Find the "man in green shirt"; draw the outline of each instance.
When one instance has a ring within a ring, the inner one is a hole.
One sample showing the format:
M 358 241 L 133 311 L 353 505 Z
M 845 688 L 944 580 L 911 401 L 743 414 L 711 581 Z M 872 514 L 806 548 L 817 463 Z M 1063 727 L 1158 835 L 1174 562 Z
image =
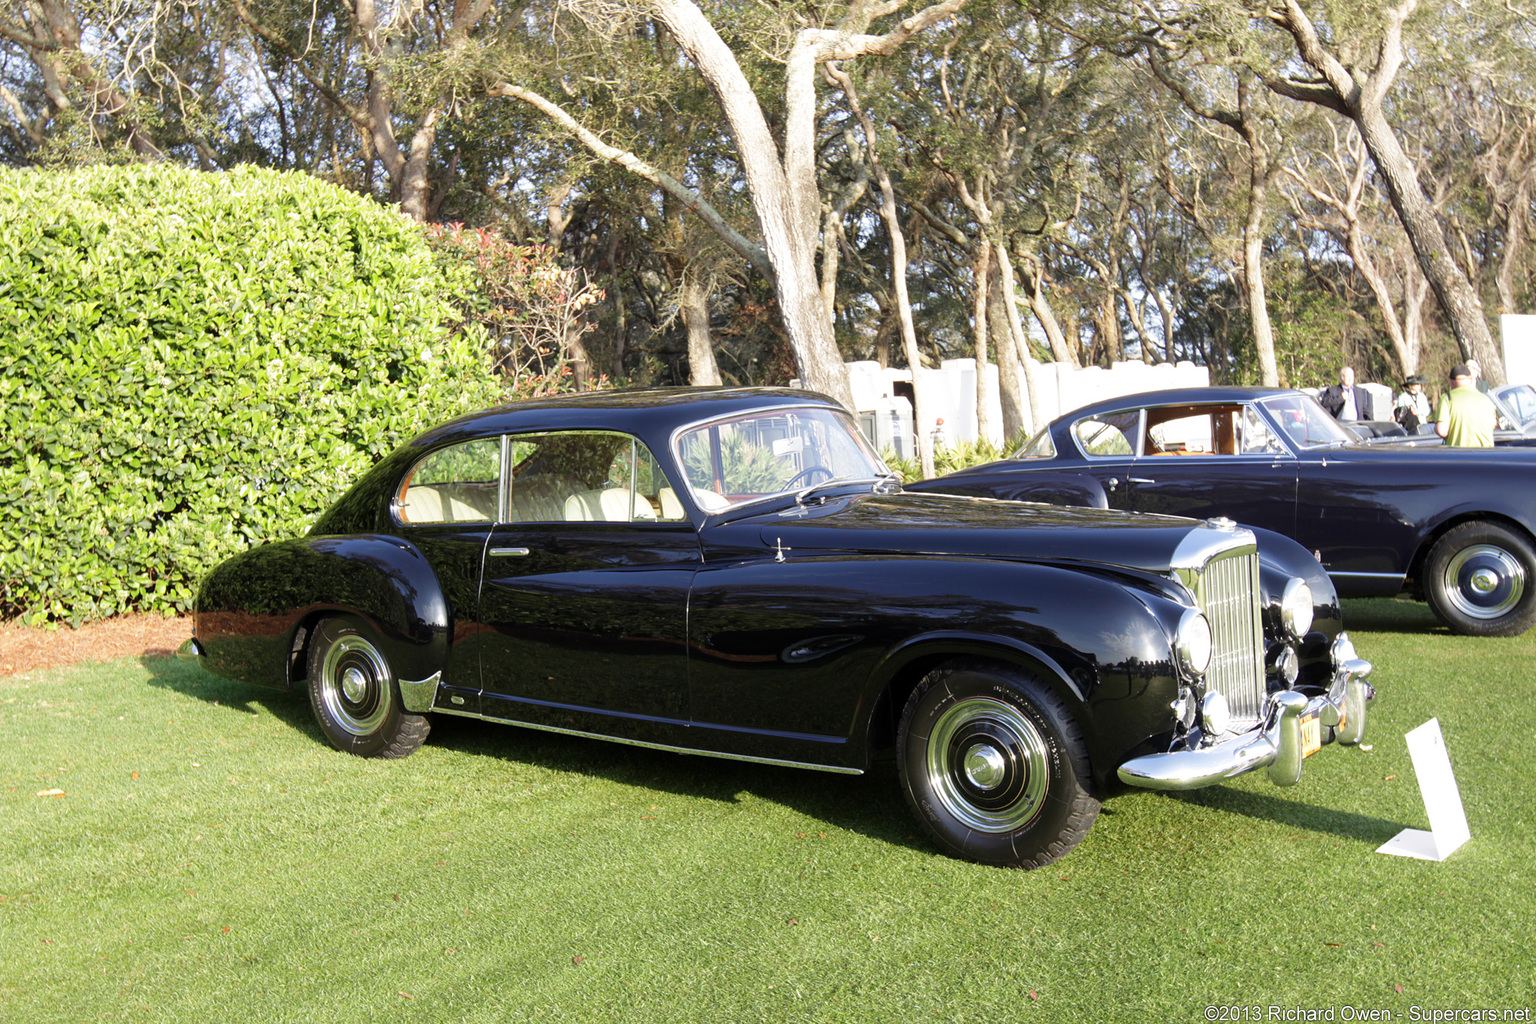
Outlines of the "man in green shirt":
M 1445 446 L 1466 447 L 1492 447 L 1496 415 L 1493 402 L 1478 390 L 1475 378 L 1467 365 L 1459 363 L 1450 370 L 1451 388 L 1441 397 L 1436 418 L 1436 430 L 1445 440 Z

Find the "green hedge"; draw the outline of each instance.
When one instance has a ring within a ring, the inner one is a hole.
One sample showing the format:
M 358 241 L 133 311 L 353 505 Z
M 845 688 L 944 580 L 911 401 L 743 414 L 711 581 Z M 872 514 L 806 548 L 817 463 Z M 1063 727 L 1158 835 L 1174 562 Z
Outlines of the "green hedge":
M 255 542 L 295 535 L 375 459 L 423 427 L 495 401 L 498 391 L 480 334 L 452 330 L 452 288 L 416 226 L 390 210 L 306 176 L 247 169 L 208 175 L 170 166 L 94 167 L 69 173 L 0 170 L 0 618 L 82 621 L 124 612 L 185 610 L 203 573 L 220 559 Z

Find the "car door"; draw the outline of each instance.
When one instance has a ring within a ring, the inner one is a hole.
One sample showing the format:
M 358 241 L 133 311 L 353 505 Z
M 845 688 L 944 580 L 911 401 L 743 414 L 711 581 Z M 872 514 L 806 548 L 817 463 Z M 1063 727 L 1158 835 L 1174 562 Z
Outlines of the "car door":
M 1201 518 L 1225 517 L 1240 523 L 1295 536 L 1298 461 L 1255 406 L 1239 403 L 1211 403 L 1147 409 L 1142 452 L 1130 475 L 1130 508 L 1136 511 Z
M 1085 475 L 1098 484 L 1104 495 L 1107 507 L 1122 510 L 1133 510 L 1132 482 L 1140 450 L 1140 440 L 1144 432 L 1141 423 L 1142 409 L 1122 411 L 1083 417 L 1072 424 L 1068 432 L 1082 456 L 1082 461 L 1073 464 L 1073 472 Z
M 492 527 L 502 515 L 502 441 L 497 436 L 453 444 L 428 452 L 410 468 L 391 499 L 390 510 L 403 538 L 417 548 L 431 565 L 445 600 L 451 631 L 448 660 L 442 672 L 440 700 L 447 706 L 470 714 L 478 711 L 481 685 L 479 659 L 474 647 L 484 552 Z
M 480 713 L 486 717 L 582 732 L 674 743 L 688 720 L 686 621 L 688 589 L 700 559 L 696 529 L 683 515 L 671 485 L 644 444 L 630 435 L 603 431 L 570 431 L 508 437 L 506 446 L 509 482 L 508 515 L 491 530 L 486 549 L 479 609 L 481 680 Z

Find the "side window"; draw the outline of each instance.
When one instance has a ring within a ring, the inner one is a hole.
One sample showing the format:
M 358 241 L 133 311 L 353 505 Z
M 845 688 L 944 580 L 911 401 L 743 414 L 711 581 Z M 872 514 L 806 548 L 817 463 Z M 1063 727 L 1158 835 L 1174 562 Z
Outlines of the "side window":
M 498 502 L 500 491 L 500 439 L 493 438 L 466 442 L 432 452 L 416 463 L 401 486 L 395 507 L 400 521 L 410 524 L 477 522 L 494 522 L 498 517 Z
M 1135 439 L 1139 430 L 1139 409 L 1098 418 L 1086 418 L 1078 421 L 1071 427 L 1076 440 L 1086 454 L 1091 457 L 1106 457 L 1131 456 L 1136 454 Z
M 1020 460 L 1037 460 L 1054 459 L 1057 455 L 1057 451 L 1048 426 L 1042 430 L 1018 452 L 1011 457 Z
M 631 435 L 602 431 L 575 431 L 515 436 L 510 439 L 512 471 L 510 493 L 511 522 L 600 521 L 604 522 L 679 521 L 686 518 L 683 508 L 648 447 Z
M 1249 406 L 1244 409 L 1242 428 L 1242 453 L 1266 455 L 1285 453 L 1285 449 L 1276 436 L 1259 414 L 1256 407 Z
M 1148 455 L 1188 455 L 1192 456 L 1235 455 L 1242 451 L 1241 432 L 1242 408 L 1235 406 L 1201 406 L 1151 410 L 1148 415 Z

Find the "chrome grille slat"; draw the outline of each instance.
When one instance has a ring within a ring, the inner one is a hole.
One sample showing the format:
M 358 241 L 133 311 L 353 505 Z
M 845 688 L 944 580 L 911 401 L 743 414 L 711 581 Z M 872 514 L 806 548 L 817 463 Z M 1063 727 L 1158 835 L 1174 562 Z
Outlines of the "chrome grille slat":
M 1207 675 L 1207 688 L 1221 693 L 1227 699 L 1234 729 L 1241 730 L 1251 727 L 1261 719 L 1265 702 L 1264 647 L 1261 615 L 1259 605 L 1259 569 L 1257 552 L 1251 549 L 1219 554 L 1210 561 L 1201 575 L 1199 599 L 1212 628 L 1215 654 Z

